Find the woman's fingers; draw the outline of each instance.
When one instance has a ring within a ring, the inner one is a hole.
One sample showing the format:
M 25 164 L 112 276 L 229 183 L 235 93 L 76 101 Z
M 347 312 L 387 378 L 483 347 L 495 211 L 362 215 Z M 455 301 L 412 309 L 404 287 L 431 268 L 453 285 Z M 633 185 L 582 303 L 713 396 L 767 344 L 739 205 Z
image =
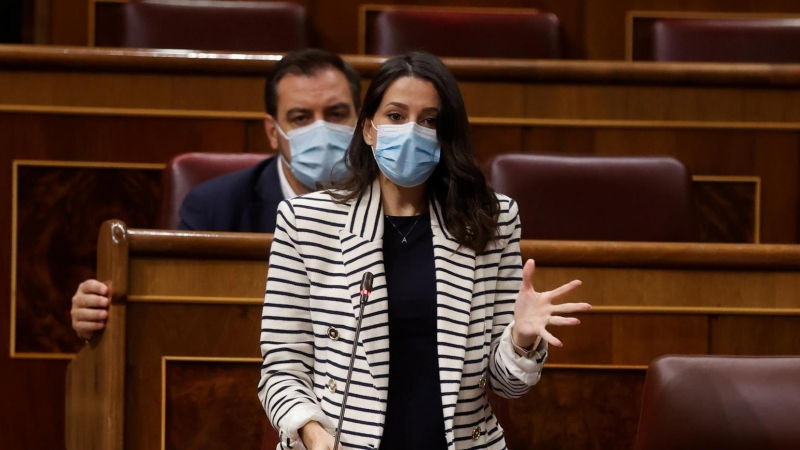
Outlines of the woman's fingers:
M 569 314 L 591 310 L 591 305 L 587 303 L 562 303 L 564 304 L 552 305 L 552 314 Z
M 540 333 L 541 338 L 545 340 L 549 344 L 557 347 L 561 347 L 563 346 L 562 342 L 545 329 L 542 329 Z
M 572 317 L 551 316 L 549 320 L 549 325 L 560 326 L 571 326 L 580 324 L 580 320 L 576 318 Z
M 579 287 L 583 283 L 579 280 L 574 280 L 561 286 L 549 292 L 551 299 L 555 299 Z
M 523 291 L 525 291 L 532 288 L 532 281 L 535 271 L 535 261 L 532 259 L 528 259 L 525 263 L 523 267 L 523 273 L 521 289 Z

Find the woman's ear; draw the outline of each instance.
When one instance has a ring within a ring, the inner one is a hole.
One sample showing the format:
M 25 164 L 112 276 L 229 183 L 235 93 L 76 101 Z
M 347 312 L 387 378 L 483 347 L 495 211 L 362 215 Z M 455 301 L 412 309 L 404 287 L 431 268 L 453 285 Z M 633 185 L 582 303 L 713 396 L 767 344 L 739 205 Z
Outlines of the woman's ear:
M 362 125 L 362 131 L 364 140 L 368 145 L 373 146 L 375 145 L 375 141 L 376 131 L 372 125 L 372 120 L 367 117 Z

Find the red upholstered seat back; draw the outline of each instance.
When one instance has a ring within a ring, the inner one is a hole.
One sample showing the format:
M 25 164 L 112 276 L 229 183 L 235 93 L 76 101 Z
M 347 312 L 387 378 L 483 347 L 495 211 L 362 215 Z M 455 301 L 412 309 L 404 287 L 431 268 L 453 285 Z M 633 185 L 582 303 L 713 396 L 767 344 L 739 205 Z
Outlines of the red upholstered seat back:
M 158 221 L 160 229 L 177 229 L 180 219 L 178 214 L 181 203 L 191 189 L 196 186 L 215 177 L 250 167 L 273 155 L 243 153 L 239 154 L 189 153 L 175 157 L 170 161 L 162 174 L 162 199 Z
M 562 55 L 560 22 L 554 14 L 540 13 L 533 10 L 508 11 L 487 9 L 486 13 L 471 9 L 467 10 L 427 9 L 414 10 L 405 8 L 397 9 L 389 7 L 378 11 L 366 11 L 365 54 L 394 55 L 414 50 L 424 50 L 442 57 L 513 58 L 556 59 Z
M 659 19 L 652 25 L 653 59 L 657 61 L 710 62 L 800 63 L 800 46 L 796 45 L 800 37 L 800 19 Z
M 754 449 L 787 450 L 800 448 L 800 357 L 731 357 L 709 356 L 667 356 L 654 360 L 647 372 L 636 446 L 635 450 L 699 450 L 718 449 L 735 450 Z
M 307 47 L 306 15 L 303 6 L 287 2 L 191 0 L 134 1 L 124 6 L 124 34 L 121 47 L 256 52 L 286 52 Z
M 614 157 L 507 154 L 495 157 L 487 166 L 487 172 L 494 189 L 515 199 L 519 206 L 522 224 L 522 238 L 527 239 L 675 242 L 690 242 L 699 240 L 699 231 L 695 225 L 691 178 L 683 164 L 673 158 L 661 157 Z

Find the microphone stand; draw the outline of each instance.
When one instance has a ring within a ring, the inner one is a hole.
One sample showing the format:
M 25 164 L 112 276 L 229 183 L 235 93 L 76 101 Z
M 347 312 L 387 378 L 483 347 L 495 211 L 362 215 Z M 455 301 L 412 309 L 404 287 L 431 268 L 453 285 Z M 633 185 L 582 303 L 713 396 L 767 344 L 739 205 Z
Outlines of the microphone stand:
M 350 359 L 342 401 L 339 419 L 335 437 L 334 450 L 338 450 L 340 441 L 345 410 L 349 392 L 356 354 L 359 336 L 362 324 L 364 309 L 372 289 L 373 274 L 367 271 L 363 276 L 360 288 L 360 302 L 358 319 L 353 341 L 352 351 Z

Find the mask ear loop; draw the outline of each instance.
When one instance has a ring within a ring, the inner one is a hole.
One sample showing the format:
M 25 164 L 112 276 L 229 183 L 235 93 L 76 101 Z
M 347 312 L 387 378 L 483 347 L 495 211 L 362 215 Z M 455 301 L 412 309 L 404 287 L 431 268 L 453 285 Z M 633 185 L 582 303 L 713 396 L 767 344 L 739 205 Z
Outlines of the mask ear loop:
M 279 133 L 285 140 L 289 141 L 290 139 L 288 136 L 282 129 L 279 125 L 276 119 L 274 122 L 274 125 Z
M 377 134 L 379 130 L 377 128 L 374 124 L 374 120 L 370 119 L 370 123 L 372 128 L 376 131 L 375 138 L 375 143 L 377 143 Z M 371 145 L 370 147 L 372 148 L 374 155 L 376 152 L 375 145 Z

